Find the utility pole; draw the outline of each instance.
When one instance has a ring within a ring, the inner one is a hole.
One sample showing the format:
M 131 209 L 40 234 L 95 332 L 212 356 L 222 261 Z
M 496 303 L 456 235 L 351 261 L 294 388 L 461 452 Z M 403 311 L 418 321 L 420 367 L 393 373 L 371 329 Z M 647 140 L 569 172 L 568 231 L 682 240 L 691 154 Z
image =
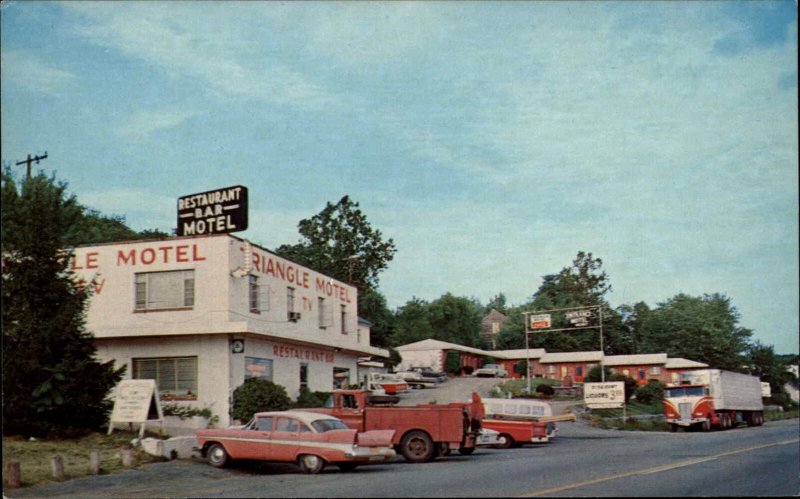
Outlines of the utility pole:
M 27 159 L 16 163 L 17 166 L 24 164 L 28 165 L 27 166 L 27 177 L 28 181 L 31 177 L 31 166 L 32 162 L 36 162 L 38 164 L 42 159 L 46 159 L 48 156 L 46 150 L 43 156 L 38 156 L 33 157 L 29 154 L 27 155 Z

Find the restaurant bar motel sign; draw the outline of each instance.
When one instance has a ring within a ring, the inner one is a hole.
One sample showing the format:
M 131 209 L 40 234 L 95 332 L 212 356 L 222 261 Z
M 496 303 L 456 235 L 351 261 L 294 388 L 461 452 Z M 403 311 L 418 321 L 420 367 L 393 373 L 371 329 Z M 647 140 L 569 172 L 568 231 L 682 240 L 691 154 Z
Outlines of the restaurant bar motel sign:
M 225 188 L 184 196 L 178 199 L 177 236 L 183 236 L 227 233 L 247 230 L 248 223 L 248 192 L 245 186 L 233 186 Z

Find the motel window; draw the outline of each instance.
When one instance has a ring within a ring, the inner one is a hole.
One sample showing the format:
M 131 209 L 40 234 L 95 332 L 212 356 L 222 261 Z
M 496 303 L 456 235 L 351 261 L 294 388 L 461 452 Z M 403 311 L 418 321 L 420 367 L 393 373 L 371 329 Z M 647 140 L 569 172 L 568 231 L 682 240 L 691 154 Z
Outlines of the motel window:
M 161 398 L 197 399 L 197 357 L 175 357 L 171 358 L 147 358 L 133 359 L 133 379 L 155 379 Z
M 304 388 L 308 389 L 308 364 L 304 363 L 300 363 L 300 371 L 299 375 L 300 381 L 299 385 L 301 390 Z
M 640 380 L 644 380 L 646 377 L 646 370 L 644 369 L 639 369 L 638 375 Z
M 194 307 L 194 270 L 184 270 L 182 271 L 174 271 L 143 273 L 135 273 L 135 310 L 149 310 L 183 308 Z
M 326 302 L 325 298 L 320 297 L 318 300 L 318 324 L 319 328 L 324 329 L 331 326 L 333 323 L 332 311 L 330 306 Z
M 246 357 L 245 360 L 245 380 L 250 379 L 261 379 L 271 381 L 273 381 L 273 360 L 260 358 Z
M 557 367 L 554 365 L 549 365 L 547 370 L 548 374 L 555 374 L 557 371 Z
M 287 287 L 287 312 L 292 313 L 296 310 L 294 310 L 295 298 L 295 289 L 291 287 Z
M 576 376 L 583 376 L 583 367 L 581 366 L 577 366 L 576 369 Z
M 341 310 L 340 314 L 341 318 L 341 334 L 345 334 L 343 335 L 349 334 L 347 333 L 346 324 L 346 307 L 345 305 L 341 305 Z
M 249 307 L 251 312 L 256 313 L 260 313 L 260 290 L 257 276 L 251 275 L 249 277 Z
M 661 370 L 659 366 L 653 366 L 652 368 L 651 366 L 650 373 L 652 375 L 657 376 L 661 374 Z

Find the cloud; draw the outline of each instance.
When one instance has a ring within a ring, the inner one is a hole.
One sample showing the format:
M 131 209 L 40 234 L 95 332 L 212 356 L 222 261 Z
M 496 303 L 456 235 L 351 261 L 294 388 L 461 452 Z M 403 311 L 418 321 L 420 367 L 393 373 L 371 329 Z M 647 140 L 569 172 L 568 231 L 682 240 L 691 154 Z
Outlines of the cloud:
M 56 97 L 62 95 L 65 88 L 73 84 L 75 80 L 75 75 L 67 71 L 55 68 L 29 55 L 18 52 L 7 52 L 3 51 L 1 64 L 2 70 L 2 80 L 4 85 L 18 85 L 36 92 Z
M 335 97 L 301 73 L 284 63 L 276 56 L 242 33 L 241 24 L 252 25 L 253 19 L 239 9 L 232 9 L 236 14 L 209 4 L 203 9 L 177 3 L 164 5 L 150 3 L 106 4 L 65 3 L 67 8 L 83 16 L 83 22 L 79 23 L 76 32 L 99 46 L 113 48 L 129 58 L 141 60 L 161 69 L 173 78 L 198 79 L 207 83 L 213 91 L 222 92 L 222 97 L 241 97 L 278 104 L 314 108 L 335 102 Z
M 175 109 L 170 110 L 148 111 L 141 111 L 128 118 L 126 123 L 119 126 L 116 130 L 119 135 L 129 137 L 140 138 L 168 129 L 180 126 L 188 120 L 198 115 L 198 112 Z

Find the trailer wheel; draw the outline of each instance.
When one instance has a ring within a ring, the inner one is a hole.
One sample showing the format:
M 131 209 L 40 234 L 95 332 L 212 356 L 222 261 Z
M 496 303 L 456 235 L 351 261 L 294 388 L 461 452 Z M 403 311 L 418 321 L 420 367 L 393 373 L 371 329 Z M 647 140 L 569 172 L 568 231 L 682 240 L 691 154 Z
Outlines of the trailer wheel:
M 435 445 L 430 437 L 425 431 L 415 430 L 406 434 L 402 439 L 400 444 L 401 452 L 405 459 L 411 463 L 418 463 L 430 461 L 435 457 L 436 451 Z

